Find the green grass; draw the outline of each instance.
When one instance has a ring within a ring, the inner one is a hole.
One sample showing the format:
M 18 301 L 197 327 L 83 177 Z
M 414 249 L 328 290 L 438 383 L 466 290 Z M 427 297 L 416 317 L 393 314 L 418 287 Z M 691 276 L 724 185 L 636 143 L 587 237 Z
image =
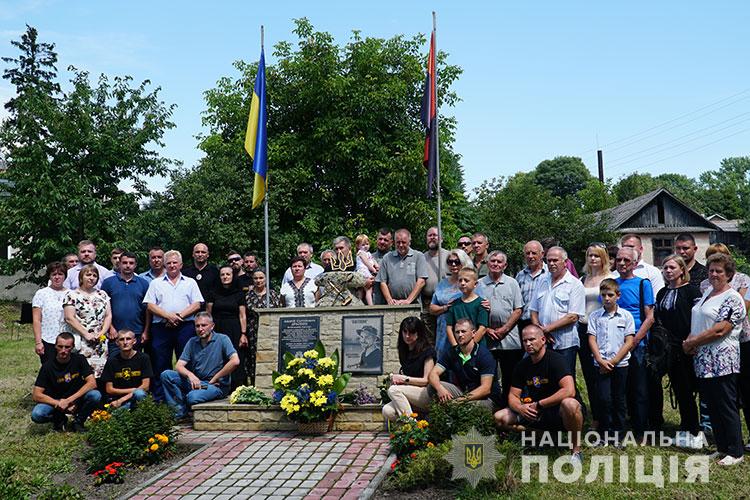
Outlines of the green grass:
M 71 456 L 80 450 L 82 439 L 80 435 L 65 433 L 52 433 L 50 425 L 39 425 L 31 423 L 30 414 L 33 405 L 31 398 L 31 390 L 40 365 L 38 356 L 34 352 L 34 339 L 30 325 L 19 326 L 11 324 L 21 315 L 17 305 L 8 303 L 0 303 L 0 461 L 13 461 L 17 466 L 16 477 L 36 491 L 49 485 L 49 479 L 53 474 L 72 470 Z

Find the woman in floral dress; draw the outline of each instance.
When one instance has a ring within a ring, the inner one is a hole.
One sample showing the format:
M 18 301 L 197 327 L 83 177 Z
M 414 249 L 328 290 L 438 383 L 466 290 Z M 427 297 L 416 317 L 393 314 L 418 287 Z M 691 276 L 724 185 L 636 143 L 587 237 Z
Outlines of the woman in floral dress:
M 251 385 L 255 386 L 255 376 L 258 330 L 258 317 L 257 309 L 266 308 L 266 294 L 267 280 L 264 270 L 258 269 L 252 272 L 253 286 L 249 291 L 246 298 L 247 308 L 247 326 L 248 348 L 247 364 L 246 369 Z M 278 293 L 272 288 L 269 289 L 270 299 L 270 308 L 284 307 Z
M 64 313 L 68 331 L 74 335 L 76 350 L 85 357 L 92 368 L 97 379 L 100 377 L 107 359 L 107 336 L 111 323 L 111 316 L 110 301 L 108 295 L 104 292 L 95 288 L 99 278 L 98 269 L 93 265 L 86 265 L 81 270 L 79 276 L 79 288 L 69 291 L 63 302 Z

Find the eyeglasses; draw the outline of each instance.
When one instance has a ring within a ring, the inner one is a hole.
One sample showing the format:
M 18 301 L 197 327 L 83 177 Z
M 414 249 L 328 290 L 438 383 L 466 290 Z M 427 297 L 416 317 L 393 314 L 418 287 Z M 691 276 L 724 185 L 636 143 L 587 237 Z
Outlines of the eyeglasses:
M 628 263 L 632 262 L 632 259 L 624 258 L 616 258 L 616 262 L 624 262 Z
M 460 246 L 471 246 L 471 241 L 459 241 L 458 244 Z
M 227 260 L 230 262 L 237 262 L 242 260 L 242 258 L 240 257 L 232 257 Z
M 447 259 L 446 262 L 449 266 L 460 265 L 461 263 L 462 262 L 458 259 Z

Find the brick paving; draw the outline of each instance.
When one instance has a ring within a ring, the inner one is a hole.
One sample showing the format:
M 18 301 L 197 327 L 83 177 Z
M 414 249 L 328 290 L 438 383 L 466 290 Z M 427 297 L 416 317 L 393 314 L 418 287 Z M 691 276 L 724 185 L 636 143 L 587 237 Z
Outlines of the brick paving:
M 245 498 L 260 499 L 358 499 L 388 460 L 388 435 L 384 433 L 364 432 L 332 432 L 319 437 L 301 436 L 293 432 L 229 431 L 195 431 L 185 428 L 180 439 L 184 443 L 209 444 L 189 460 L 134 495 L 132 499 L 237 499 Z

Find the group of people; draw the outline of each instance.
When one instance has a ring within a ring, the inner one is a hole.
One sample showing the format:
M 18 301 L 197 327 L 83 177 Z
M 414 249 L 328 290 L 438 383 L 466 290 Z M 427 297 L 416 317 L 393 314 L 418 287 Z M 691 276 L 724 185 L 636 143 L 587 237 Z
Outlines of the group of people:
M 539 241 L 529 241 L 524 248 L 526 266 L 513 277 L 506 275 L 507 257 L 502 251 L 490 251 L 480 262 L 463 249 L 486 241 L 485 235 L 475 235 L 457 249 L 446 251 L 445 266 L 450 274 L 436 284 L 428 311 L 437 320 L 432 335 L 427 321 L 410 317 L 401 324 L 398 341 L 401 372 L 391 375 L 390 402 L 382 411 L 390 421 L 416 410 L 427 411 L 432 400 L 474 400 L 494 410 L 496 423 L 501 429 L 516 430 L 527 427 L 573 432 L 573 456 L 580 460 L 580 439 L 586 408 L 591 409 L 592 429 L 600 433 L 600 444 L 618 444 L 628 419 L 634 436 L 641 438 L 649 431 L 660 431 L 663 424 L 663 375 L 668 376 L 676 396 L 681 421 L 674 445 L 701 450 L 707 442 L 706 434 L 712 435 L 717 447 L 714 456 L 722 466 L 739 463 L 750 444 L 743 445 L 739 409 L 742 405 L 746 421 L 750 425 L 750 326 L 747 315 L 750 279 L 738 270 L 727 246 L 713 243 L 706 250 L 706 266 L 696 260 L 697 247 L 693 235 L 680 233 L 674 240 L 674 253 L 663 259 L 661 270 L 643 261 L 642 239 L 634 234 L 626 234 L 617 248 L 594 242 L 587 249 L 582 277 L 578 278 L 565 250 L 556 245 L 546 249 Z M 588 407 L 577 388 L 577 381 L 586 384 Z M 576 375 L 579 360 L 583 381 Z
M 76 413 L 75 426 L 104 398 L 116 406 L 135 403 L 148 392 L 174 406 L 180 418 L 191 404 L 224 396 L 233 388 L 254 380 L 259 307 L 314 307 L 319 293 L 314 278 L 327 271 L 345 270 L 363 273 L 362 299 L 368 304 L 422 304 L 422 316 L 405 320 L 397 334 L 401 373 L 391 375 L 390 403 L 382 410 L 387 419 L 425 409 L 433 398 L 476 400 L 493 409 L 498 426 L 510 429 L 527 426 L 581 431 L 586 406 L 577 389 L 577 359 L 587 391 L 593 427 L 604 435 L 623 431 L 627 418 L 636 435 L 662 428 L 662 373 L 668 374 L 677 398 L 681 420 L 678 445 L 701 448 L 707 431 L 711 431 L 724 464 L 737 463 L 743 453 L 738 401 L 750 420 L 750 326 L 747 315 L 749 277 L 738 272 L 727 247 L 717 243 L 706 249 L 707 268 L 695 259 L 698 248 L 690 233 L 675 238 L 674 254 L 664 258 L 661 270 L 643 261 L 643 245 L 637 234 L 624 235 L 617 247 L 591 243 L 580 279 L 565 250 L 553 241 L 529 241 L 524 247 L 525 266 L 513 277 L 507 274 L 507 254 L 490 250 L 489 238 L 481 232 L 459 238 L 457 249 L 442 249 L 437 227 L 425 234 L 426 252 L 413 249 L 409 230 L 379 230 L 374 253 L 365 234 L 354 239 L 338 236 L 320 255 L 321 264 L 314 263 L 312 245 L 300 243 L 277 293 L 253 253 L 230 252 L 221 268 L 209 263 L 209 248 L 201 242 L 193 246 L 193 262 L 183 269 L 181 253 L 156 247 L 149 250 L 149 268 L 138 276 L 136 255 L 116 248 L 111 254 L 112 269 L 96 264 L 96 248 L 91 241 L 81 241 L 77 253 L 47 266 L 48 286 L 38 291 L 33 300 L 35 348 L 44 364 L 34 389 L 35 421 L 63 422 L 64 413 Z M 667 357 L 663 372 L 653 368 L 659 355 Z M 653 352 L 656 345 L 664 345 L 662 353 Z M 172 372 L 173 356 L 179 361 Z

